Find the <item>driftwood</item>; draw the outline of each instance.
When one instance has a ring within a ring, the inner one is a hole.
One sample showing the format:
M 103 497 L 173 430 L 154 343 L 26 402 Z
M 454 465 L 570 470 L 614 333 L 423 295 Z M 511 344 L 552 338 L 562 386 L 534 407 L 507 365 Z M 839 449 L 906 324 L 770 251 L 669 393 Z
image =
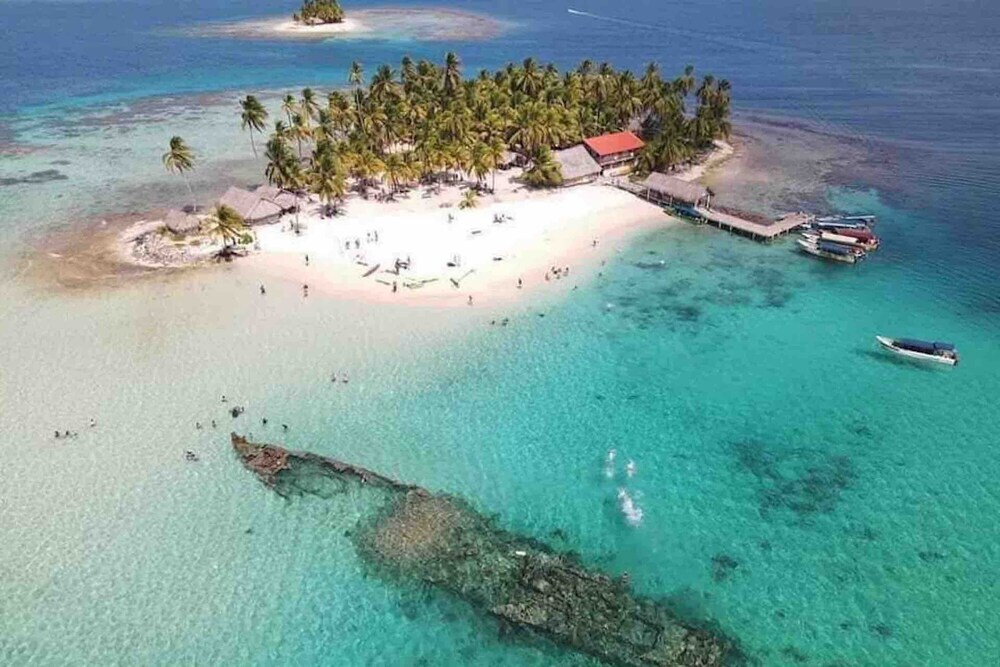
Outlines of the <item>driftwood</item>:
M 324 498 L 323 482 L 339 490 L 349 482 L 378 488 L 383 507 L 349 532 L 361 559 L 386 579 L 430 584 L 470 603 L 475 609 L 550 640 L 563 647 L 593 656 L 608 664 L 641 667 L 719 667 L 740 656 L 732 641 L 721 633 L 691 626 L 662 604 L 633 595 L 625 582 L 588 569 L 574 557 L 556 552 L 537 540 L 505 531 L 459 498 L 430 492 L 415 485 L 403 483 L 358 466 L 309 453 L 291 452 L 273 445 L 251 443 L 234 433 L 231 442 L 245 465 L 269 487 L 288 498 L 293 492 Z

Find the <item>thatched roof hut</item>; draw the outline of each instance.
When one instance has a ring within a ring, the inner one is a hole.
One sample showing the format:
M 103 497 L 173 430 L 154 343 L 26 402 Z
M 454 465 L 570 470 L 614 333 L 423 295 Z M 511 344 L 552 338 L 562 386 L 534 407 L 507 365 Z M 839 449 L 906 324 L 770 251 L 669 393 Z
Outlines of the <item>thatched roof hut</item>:
M 163 221 L 165 227 L 171 232 L 175 234 L 186 234 L 198 230 L 200 226 L 200 222 L 197 217 L 172 208 L 167 213 Z
M 286 190 L 283 190 L 271 185 L 260 185 L 253 191 L 258 197 L 272 202 L 279 206 L 284 212 L 293 211 L 298 207 L 298 203 L 294 194 Z
M 564 186 L 574 185 L 594 180 L 601 173 L 601 168 L 582 144 L 579 144 L 570 148 L 553 152 L 554 157 L 560 166 Z
M 283 211 L 279 205 L 267 199 L 262 199 L 258 194 L 236 187 L 230 187 L 219 200 L 218 204 L 230 207 L 238 213 L 248 225 L 257 224 L 263 224 L 277 221 Z
M 647 198 L 670 203 L 677 202 L 693 205 L 697 205 L 710 196 L 709 191 L 704 186 L 686 181 L 658 172 L 651 172 L 643 183 L 647 190 Z

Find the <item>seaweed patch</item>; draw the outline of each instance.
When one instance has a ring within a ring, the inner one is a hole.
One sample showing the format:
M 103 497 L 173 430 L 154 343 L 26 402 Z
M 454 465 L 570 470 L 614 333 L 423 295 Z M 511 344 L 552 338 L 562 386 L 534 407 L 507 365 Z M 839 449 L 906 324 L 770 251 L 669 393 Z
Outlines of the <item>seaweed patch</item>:
M 801 448 L 786 450 L 770 449 L 755 440 L 734 443 L 733 448 L 738 467 L 753 476 L 757 485 L 757 493 L 761 514 L 766 517 L 777 511 L 791 512 L 800 519 L 807 519 L 810 515 L 832 513 L 836 507 L 843 493 L 855 479 L 856 475 L 852 461 L 847 456 L 833 455 L 813 449 Z

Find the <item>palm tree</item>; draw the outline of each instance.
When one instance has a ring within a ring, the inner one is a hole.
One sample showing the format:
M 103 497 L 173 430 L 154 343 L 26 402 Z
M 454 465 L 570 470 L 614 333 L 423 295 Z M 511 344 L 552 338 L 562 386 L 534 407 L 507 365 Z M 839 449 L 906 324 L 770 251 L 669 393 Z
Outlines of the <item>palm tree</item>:
M 267 141 L 265 152 L 267 163 L 265 170 L 265 176 L 270 184 L 283 189 L 287 187 L 289 182 L 289 174 L 295 161 L 282 135 L 275 134 Z
M 491 166 L 492 176 L 492 180 L 491 191 L 495 191 L 495 186 L 496 172 L 499 167 L 500 162 L 502 161 L 507 150 L 507 146 L 501 139 L 497 138 L 487 144 L 486 149 L 488 158 Z
M 485 179 L 489 174 L 495 163 L 491 160 L 490 146 L 482 142 L 476 142 L 471 150 L 469 163 L 470 173 L 477 179 L 477 188 L 481 188 Z
M 471 189 L 465 191 L 459 204 L 459 208 L 462 209 L 475 208 L 477 205 L 477 199 L 478 195 L 476 191 Z
M 296 100 L 291 94 L 287 94 L 283 99 L 282 108 L 286 115 L 288 125 L 292 126 L 292 117 L 298 110 L 298 106 Z
M 306 88 L 302 90 L 301 108 L 305 115 L 307 121 L 316 117 L 319 107 L 314 91 L 310 88 Z
M 209 233 L 222 239 L 223 247 L 221 254 L 227 254 L 231 245 L 250 243 L 252 236 L 243 218 L 233 209 L 225 205 L 218 205 L 207 219 Z
M 560 185 L 563 180 L 561 169 L 548 147 L 542 147 L 534 155 L 530 169 L 526 171 L 523 178 L 527 184 L 538 187 L 548 187 Z
M 443 77 L 443 83 L 445 91 L 450 97 L 461 84 L 461 62 L 457 55 L 453 52 L 448 52 L 445 57 L 445 63 Z
M 306 118 L 303 114 L 297 113 L 293 115 L 293 120 L 289 132 L 292 137 L 296 139 L 298 146 L 299 159 L 302 159 L 302 140 L 308 141 L 313 137 Z
M 255 158 L 257 157 L 253 136 L 254 131 L 263 132 L 268 115 L 267 111 L 255 96 L 247 95 L 246 99 L 240 100 L 241 110 L 242 129 L 249 130 L 253 153 Z
M 325 212 L 335 214 L 339 204 L 347 194 L 347 185 L 345 175 L 337 162 L 330 154 L 325 154 L 317 163 L 310 176 L 310 184 L 313 190 L 324 204 Z
M 194 156 L 192 152 L 181 137 L 175 136 L 170 139 L 169 146 L 169 150 L 163 154 L 162 159 L 164 165 L 168 172 L 181 174 L 192 198 L 192 212 L 194 212 L 197 208 L 191 187 L 187 177 L 187 172 L 193 170 L 194 166 Z
M 386 179 L 389 181 L 391 193 L 395 193 L 398 189 L 400 181 L 408 179 L 408 166 L 403 156 L 398 153 L 392 153 L 385 158 L 384 163 L 384 171 Z

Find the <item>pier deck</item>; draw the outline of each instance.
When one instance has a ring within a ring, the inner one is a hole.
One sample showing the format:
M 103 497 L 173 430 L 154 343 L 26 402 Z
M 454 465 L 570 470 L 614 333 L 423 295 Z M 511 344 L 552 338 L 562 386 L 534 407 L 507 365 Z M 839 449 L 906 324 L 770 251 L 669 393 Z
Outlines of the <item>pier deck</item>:
M 768 224 L 764 224 L 746 219 L 726 212 L 698 206 L 695 210 L 709 223 L 722 229 L 744 235 L 756 240 L 769 241 L 807 224 L 813 217 L 805 213 L 789 213 Z
M 757 241 L 770 241 L 812 222 L 814 216 L 801 212 L 785 214 L 776 220 L 766 220 L 763 216 L 747 213 L 741 215 L 735 210 L 722 210 L 701 205 L 693 206 L 682 200 L 678 200 L 677 204 L 685 204 L 706 222 L 721 229 L 742 235 Z M 644 199 L 652 201 L 650 194 L 650 188 L 643 184 L 631 181 L 626 178 L 616 177 L 614 178 L 602 178 L 601 182 L 629 192 Z M 748 219 L 752 216 L 759 220 Z

